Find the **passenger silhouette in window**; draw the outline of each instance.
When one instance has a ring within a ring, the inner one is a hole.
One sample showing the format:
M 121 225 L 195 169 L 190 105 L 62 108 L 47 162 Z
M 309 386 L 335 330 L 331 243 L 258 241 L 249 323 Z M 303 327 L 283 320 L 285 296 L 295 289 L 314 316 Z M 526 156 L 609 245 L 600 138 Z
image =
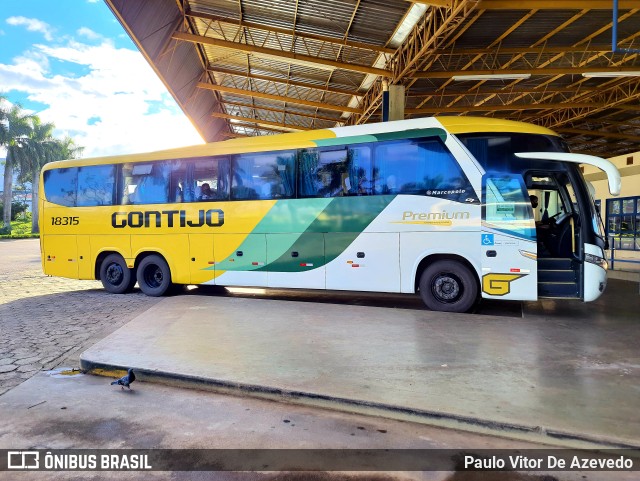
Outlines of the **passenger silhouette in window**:
M 215 198 L 215 194 L 211 189 L 209 183 L 203 183 L 200 188 L 200 194 L 198 198 L 199 201 L 203 201 L 216 199 Z

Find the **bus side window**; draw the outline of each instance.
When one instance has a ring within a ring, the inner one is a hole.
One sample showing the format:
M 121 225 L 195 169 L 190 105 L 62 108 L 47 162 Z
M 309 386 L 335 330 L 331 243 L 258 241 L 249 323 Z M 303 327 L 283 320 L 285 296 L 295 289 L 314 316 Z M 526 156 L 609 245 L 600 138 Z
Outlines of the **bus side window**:
M 373 184 L 371 154 L 371 147 L 367 145 L 358 145 L 348 147 L 342 146 L 320 149 L 304 149 L 299 152 L 299 197 L 334 197 L 350 195 L 368 195 L 372 194 Z
M 74 167 L 72 168 L 62 168 L 49 170 L 44 173 L 44 184 L 45 198 L 52 203 L 65 206 L 75 206 L 76 202 L 76 190 L 78 173 L 78 169 Z
M 295 154 L 292 150 L 268 153 L 252 153 L 239 155 L 233 159 L 233 172 L 231 194 L 233 199 L 238 200 L 269 199 L 292 198 L 294 194 L 294 176 Z
M 169 200 L 169 175 L 171 168 L 169 162 L 152 162 L 154 163 L 134 164 L 125 164 L 123 168 L 124 182 L 124 190 L 121 202 L 124 204 L 148 204 L 167 203 Z
M 113 193 L 115 185 L 115 165 L 99 165 L 97 166 L 88 166 L 78 168 L 78 175 L 77 206 L 103 206 L 112 205 L 113 201 Z
M 476 198 L 476 194 L 457 161 L 440 140 L 435 138 L 418 139 L 380 142 L 375 146 L 375 168 L 374 193 L 379 194 L 396 194 L 431 195 L 457 201 L 465 201 L 470 198 Z
M 373 192 L 373 180 L 371 146 L 367 145 L 359 145 L 348 147 L 348 175 L 345 184 L 347 195 L 371 195 Z
M 298 197 L 315 197 L 319 188 L 319 182 L 316 174 L 318 167 L 319 151 L 315 148 L 310 149 L 301 149 L 298 153 L 299 170 L 298 179 Z
M 229 157 L 202 157 L 202 158 L 184 159 L 173 161 L 173 166 L 171 174 L 171 184 L 170 191 L 173 196 L 172 202 L 196 202 L 222 200 L 229 200 Z
M 319 162 L 316 173 L 319 183 L 319 187 L 316 194 L 320 197 L 332 197 L 343 196 L 347 192 L 348 168 L 348 159 L 349 157 L 347 148 L 342 148 L 338 150 L 328 150 L 319 152 Z

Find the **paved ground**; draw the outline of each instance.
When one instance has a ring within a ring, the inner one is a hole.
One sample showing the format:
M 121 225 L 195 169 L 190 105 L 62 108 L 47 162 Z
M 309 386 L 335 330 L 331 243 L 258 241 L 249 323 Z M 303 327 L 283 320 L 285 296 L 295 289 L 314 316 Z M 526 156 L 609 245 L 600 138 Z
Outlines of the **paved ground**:
M 64 376 L 41 372 L 54 366 L 76 367 L 81 352 L 158 302 L 139 293 L 120 296 L 105 293 L 98 282 L 48 278 L 42 275 L 37 240 L 0 241 L 0 361 L 0 449 L 131 448 L 389 448 L 521 449 L 539 447 L 527 443 L 410 423 L 329 411 L 320 409 L 137 382 L 132 393 L 109 385 L 109 379 L 83 375 Z M 196 473 L 174 472 L 138 473 L 54 473 L 32 472 L 26 477 L 0 471 L 0 480 L 29 479 L 45 480 L 88 479 L 257 480 L 302 481 L 388 481 L 392 480 L 483 481 L 563 481 L 636 480 L 636 473 L 598 473 L 564 472 L 525 474 L 515 472 L 499 473 L 450 472 L 312 473 Z M 519 303 L 501 305 L 510 317 L 520 317 Z M 413 309 L 412 301 L 405 297 L 389 301 L 398 308 Z M 324 294 L 295 299 L 304 302 L 333 302 Z M 362 295 L 349 303 L 376 306 L 380 302 Z
M 100 281 L 81 281 L 46 276 L 42 273 L 39 249 L 39 240 L 34 239 L 8 241 L 0 240 L 0 395 L 21 383 L 43 369 L 50 369 L 69 359 L 66 365 L 77 366 L 77 359 L 80 352 L 126 323 L 156 303 L 158 299 L 147 297 L 138 291 L 128 295 L 113 295 L 103 291 Z
M 42 272 L 38 239 L 0 240 L 0 395 L 29 378 L 42 369 L 51 369 L 63 363 L 68 366 L 77 367 L 79 354 L 87 348 L 128 322 L 161 300 L 145 296 L 137 289 L 132 294 L 116 295 L 105 292 L 99 281 L 76 280 L 45 276 Z M 403 296 L 390 296 L 382 301 L 369 294 L 363 294 L 356 297 L 349 295 L 348 303 L 413 308 L 421 305 L 420 299 Z M 313 301 L 318 302 L 334 302 L 326 292 L 314 293 Z M 519 303 L 510 303 L 506 312 L 519 314 Z M 484 308 L 497 314 L 495 304 L 488 303 Z M 278 298 L 278 294 L 271 292 L 272 298 Z M 296 296 L 289 291 L 286 296 Z
M 464 449 L 466 453 L 482 453 L 481 449 L 539 449 L 545 446 L 412 423 L 243 397 L 231 396 L 142 382 L 134 383 L 132 392 L 109 385 L 109 379 L 81 374 L 68 376 L 42 372 L 0 397 L 0 449 L 69 449 L 73 448 L 164 449 L 266 449 Z M 265 472 L 249 473 L 227 472 L 76 472 L 64 471 L 55 473 L 39 472 L 24 473 L 0 472 L 0 480 L 99 480 L 106 479 L 194 481 L 201 480 L 268 481 L 614 481 L 637 481 L 637 472 L 560 472 L 523 474 L 516 472 L 456 472 L 453 455 L 445 466 L 437 471 L 336 472 Z
M 499 317 L 485 314 L 454 314 L 429 311 L 420 306 L 402 309 L 367 305 L 349 305 L 333 292 L 331 302 L 302 302 L 304 291 L 278 299 L 248 299 L 234 295 L 184 295 L 167 298 L 81 354 L 83 368 L 114 369 L 135 368 L 143 379 L 208 387 L 228 392 L 279 399 L 283 397 L 299 403 L 424 422 L 480 432 L 491 430 L 501 435 L 564 445 L 568 440 L 640 447 L 640 417 L 637 410 L 640 379 L 640 356 L 633 340 L 640 338 L 640 299 L 631 283 L 613 280 L 606 294 L 594 303 L 550 300 L 524 304 L 524 316 Z M 314 299 L 316 294 L 307 292 L 307 299 Z

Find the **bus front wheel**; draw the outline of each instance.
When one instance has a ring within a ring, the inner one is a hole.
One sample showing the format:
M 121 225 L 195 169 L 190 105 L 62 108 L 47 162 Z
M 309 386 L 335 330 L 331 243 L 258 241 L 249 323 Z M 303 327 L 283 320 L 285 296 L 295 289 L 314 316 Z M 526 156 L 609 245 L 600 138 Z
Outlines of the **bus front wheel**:
M 142 260 L 139 265 L 137 271 L 137 279 L 139 286 L 143 293 L 149 296 L 156 297 L 163 296 L 172 285 L 171 278 L 171 273 L 168 264 L 161 256 L 155 255 L 149 255 Z
M 105 258 L 100 267 L 100 279 L 106 291 L 113 293 L 120 294 L 130 292 L 133 288 L 136 282 L 136 277 L 133 273 L 132 269 L 128 268 L 124 259 L 118 254 L 110 254 Z
M 428 308 L 435 311 L 454 312 L 467 312 L 473 307 L 477 299 L 478 287 L 474 274 L 462 263 L 452 260 L 440 260 L 432 263 L 424 270 L 420 278 L 419 289 L 422 300 Z

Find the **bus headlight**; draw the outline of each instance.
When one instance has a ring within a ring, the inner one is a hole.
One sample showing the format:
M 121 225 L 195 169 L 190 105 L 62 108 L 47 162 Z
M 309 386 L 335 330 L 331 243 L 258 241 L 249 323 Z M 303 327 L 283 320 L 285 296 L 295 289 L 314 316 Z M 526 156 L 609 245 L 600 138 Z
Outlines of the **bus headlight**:
M 591 254 L 586 253 L 588 254 L 585 254 L 585 261 L 596 265 L 602 268 L 602 269 L 607 270 L 608 268 L 608 264 L 607 260 L 601 257 Z

